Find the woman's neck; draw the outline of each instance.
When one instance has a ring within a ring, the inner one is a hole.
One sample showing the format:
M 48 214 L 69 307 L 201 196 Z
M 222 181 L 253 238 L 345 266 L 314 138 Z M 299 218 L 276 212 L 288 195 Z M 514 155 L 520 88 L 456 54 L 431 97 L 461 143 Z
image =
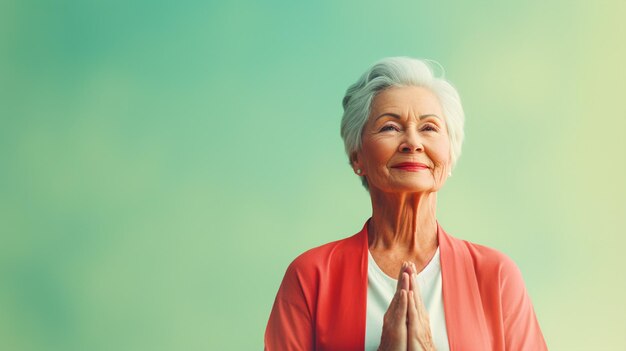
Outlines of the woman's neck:
M 436 250 L 437 246 L 436 197 L 436 192 L 422 193 L 387 193 L 371 189 L 371 193 L 373 213 L 368 225 L 369 243 L 370 250 L 381 250 L 406 251 L 405 253 L 411 255 L 428 255 Z

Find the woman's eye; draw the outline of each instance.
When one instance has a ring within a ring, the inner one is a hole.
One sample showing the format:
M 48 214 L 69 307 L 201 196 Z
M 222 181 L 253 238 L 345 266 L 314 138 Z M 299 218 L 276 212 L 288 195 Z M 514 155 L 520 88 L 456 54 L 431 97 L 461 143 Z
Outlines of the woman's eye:
M 391 125 L 387 125 L 383 126 L 380 130 L 381 132 L 388 131 L 392 131 L 390 130 L 396 131 L 399 129 L 395 126 Z
M 422 130 L 427 131 L 437 131 L 437 128 L 431 125 L 427 125 L 423 127 Z

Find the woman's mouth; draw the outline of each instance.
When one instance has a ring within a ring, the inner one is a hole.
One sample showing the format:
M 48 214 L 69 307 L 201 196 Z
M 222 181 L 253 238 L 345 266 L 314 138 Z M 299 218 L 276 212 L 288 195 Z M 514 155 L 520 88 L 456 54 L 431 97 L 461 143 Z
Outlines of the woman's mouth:
M 402 162 L 391 167 L 394 168 L 400 169 L 406 171 L 415 172 L 423 170 L 430 168 L 424 164 L 420 163 L 408 162 Z

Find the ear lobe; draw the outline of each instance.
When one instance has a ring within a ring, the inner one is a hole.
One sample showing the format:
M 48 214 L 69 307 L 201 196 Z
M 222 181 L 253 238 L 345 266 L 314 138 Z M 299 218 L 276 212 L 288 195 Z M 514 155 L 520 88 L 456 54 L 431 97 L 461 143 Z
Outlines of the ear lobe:
M 358 160 L 358 156 L 357 152 L 353 152 L 350 157 L 350 162 L 353 168 L 353 170 L 356 174 L 361 175 L 362 175 L 362 171 L 363 171 L 359 161 Z

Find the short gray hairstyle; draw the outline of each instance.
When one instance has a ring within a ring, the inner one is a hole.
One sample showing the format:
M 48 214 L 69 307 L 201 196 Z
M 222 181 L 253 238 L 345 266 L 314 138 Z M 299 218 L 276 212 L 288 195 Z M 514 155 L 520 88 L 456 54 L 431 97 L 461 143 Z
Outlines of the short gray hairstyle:
M 450 142 L 451 169 L 454 168 L 461 153 L 461 148 L 464 137 L 464 113 L 459 95 L 455 88 L 444 78 L 435 76 L 429 60 L 420 60 L 407 57 L 389 57 L 381 60 L 376 63 L 361 76 L 356 83 L 352 84 L 347 90 L 343 100 L 344 113 L 341 122 L 341 134 L 350 165 L 352 161 L 352 154 L 361 148 L 362 131 L 368 119 L 373 99 L 380 92 L 389 87 L 416 86 L 426 88 L 436 95 L 441 104 Z M 362 176 L 362 182 L 364 187 L 369 190 L 366 178 Z

